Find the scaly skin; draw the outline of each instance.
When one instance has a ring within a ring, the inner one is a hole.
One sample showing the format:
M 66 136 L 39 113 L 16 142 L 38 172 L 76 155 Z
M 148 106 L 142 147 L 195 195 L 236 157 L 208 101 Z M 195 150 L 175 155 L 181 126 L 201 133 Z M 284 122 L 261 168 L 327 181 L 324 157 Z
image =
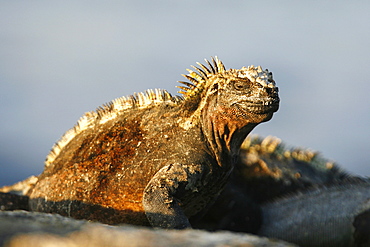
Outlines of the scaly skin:
M 263 138 L 254 136 L 247 138 L 241 147 L 240 157 L 226 186 L 223 191 L 202 219 L 195 223 L 194 227 L 211 230 L 227 230 L 252 233 L 257 233 L 258 230 L 262 223 L 262 216 L 261 205 L 266 202 L 285 196 L 289 197 L 292 193 L 303 192 L 313 187 L 331 185 L 354 177 L 341 169 L 333 162 L 324 158 L 318 153 L 308 149 L 292 148 L 288 148 L 277 137 L 269 137 Z
M 190 227 L 189 219 L 201 211 L 221 192 L 236 162 L 242 142 L 252 129 L 260 123 L 270 120 L 274 112 L 278 110 L 279 102 L 278 91 L 270 72 L 252 66 L 238 70 L 226 70 L 221 62 L 217 58 L 207 67 L 198 63 L 200 67 L 194 67 L 197 72 L 191 71 L 186 76 L 191 82 L 183 82 L 184 98 L 174 97 L 165 91 L 149 91 L 145 94 L 138 94 L 130 98 L 120 98 L 94 112 L 87 113 L 74 128 L 67 132 L 54 147 L 47 159 L 45 169 L 29 193 L 31 210 L 54 213 L 112 224 L 127 223 L 177 229 Z
M 270 201 L 274 199 L 299 190 L 305 190 L 313 186 L 318 186 L 331 184 L 346 179 L 351 176 L 347 172 L 343 171 L 336 163 L 323 157 L 317 152 L 307 149 L 286 147 L 278 138 L 269 136 L 263 139 L 258 137 L 248 137 L 241 147 L 240 160 L 236 165 L 233 180 L 229 182 L 238 185 L 247 194 L 259 203 Z
M 241 149 L 240 160 L 237 164 L 225 189 L 203 218 L 194 225 L 194 227 L 211 230 L 227 230 L 251 233 L 259 235 L 283 240 L 303 246 L 317 247 L 322 246 L 370 246 L 370 179 L 357 177 L 344 172 L 334 163 L 324 158 L 319 154 L 310 150 L 295 148 L 286 148 L 278 138 L 268 137 L 264 139 L 257 137 L 252 138 L 248 137 Z

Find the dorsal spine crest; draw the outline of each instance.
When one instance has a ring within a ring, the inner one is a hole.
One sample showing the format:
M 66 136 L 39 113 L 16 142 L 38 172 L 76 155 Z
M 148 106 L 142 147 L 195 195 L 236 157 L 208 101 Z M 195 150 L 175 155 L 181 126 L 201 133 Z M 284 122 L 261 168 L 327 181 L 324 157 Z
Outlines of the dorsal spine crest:
M 137 108 L 144 108 L 165 103 L 176 105 L 184 99 L 179 96 L 173 96 L 165 90 L 156 89 L 154 90 L 148 90 L 144 93 L 136 93 L 133 95 L 126 97 L 122 97 L 115 99 L 110 102 L 99 107 L 95 111 L 87 112 L 80 118 L 75 126 L 66 132 L 52 148 L 46 159 L 45 164 L 47 166 L 51 165 L 62 149 L 77 135 L 85 130 L 112 120 L 126 110 Z
M 202 93 L 208 85 L 207 84 L 209 78 L 215 75 L 220 75 L 226 71 L 223 63 L 217 57 L 213 58 L 212 56 L 212 63 L 205 59 L 205 60 L 209 67 L 197 62 L 198 67 L 194 66 L 191 66 L 195 71 L 188 69 L 189 74 L 183 76 L 188 79 L 192 83 L 180 81 L 178 81 L 187 87 L 180 86 L 176 86 L 182 90 L 178 92 L 184 94 L 185 100 L 190 99 L 194 97 L 200 97 Z

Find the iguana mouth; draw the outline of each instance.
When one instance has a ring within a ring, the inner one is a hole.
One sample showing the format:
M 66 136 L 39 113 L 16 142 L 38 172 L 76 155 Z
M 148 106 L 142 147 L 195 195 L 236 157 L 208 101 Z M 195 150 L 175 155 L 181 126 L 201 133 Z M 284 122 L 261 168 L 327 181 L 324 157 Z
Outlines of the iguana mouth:
M 244 111 L 248 111 L 257 114 L 262 114 L 270 112 L 275 112 L 279 109 L 279 105 L 280 99 L 278 98 L 274 98 L 276 99 L 271 99 L 265 100 L 261 99 L 250 101 L 249 100 L 236 103 L 235 106 L 239 108 L 240 110 Z

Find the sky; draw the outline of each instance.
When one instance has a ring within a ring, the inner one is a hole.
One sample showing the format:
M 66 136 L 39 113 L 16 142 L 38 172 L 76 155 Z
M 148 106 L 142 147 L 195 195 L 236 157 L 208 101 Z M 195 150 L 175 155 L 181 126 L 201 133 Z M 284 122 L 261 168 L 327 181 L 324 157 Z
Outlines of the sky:
M 166 89 L 173 94 L 177 94 L 176 86 L 191 65 L 217 55 L 228 68 L 238 69 L 244 66 L 259 65 L 272 71 L 280 90 L 281 106 L 272 120 L 255 128 L 252 133 L 264 136 L 277 136 L 289 146 L 298 146 L 318 151 L 325 157 L 336 162 L 351 173 L 366 176 L 370 176 L 370 100 L 370 22 L 369 18 L 370 2 L 362 1 L 207 1 L 108 1 L 0 1 L 0 186 L 13 183 L 42 172 L 45 158 L 53 145 L 84 113 L 116 98 L 153 88 Z

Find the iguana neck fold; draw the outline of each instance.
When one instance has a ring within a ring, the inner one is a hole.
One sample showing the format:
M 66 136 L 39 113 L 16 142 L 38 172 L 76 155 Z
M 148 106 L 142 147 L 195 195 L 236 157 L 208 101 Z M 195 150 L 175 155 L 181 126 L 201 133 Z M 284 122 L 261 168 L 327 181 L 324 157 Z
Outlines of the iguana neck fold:
M 226 169 L 231 167 L 232 165 L 230 161 L 239 154 L 240 146 L 244 140 L 257 124 L 258 123 L 253 123 L 248 119 L 241 119 L 230 109 L 217 106 L 212 107 L 208 106 L 202 114 L 203 121 L 201 121 L 202 125 L 202 130 L 208 141 L 208 145 L 217 158 L 218 164 Z

